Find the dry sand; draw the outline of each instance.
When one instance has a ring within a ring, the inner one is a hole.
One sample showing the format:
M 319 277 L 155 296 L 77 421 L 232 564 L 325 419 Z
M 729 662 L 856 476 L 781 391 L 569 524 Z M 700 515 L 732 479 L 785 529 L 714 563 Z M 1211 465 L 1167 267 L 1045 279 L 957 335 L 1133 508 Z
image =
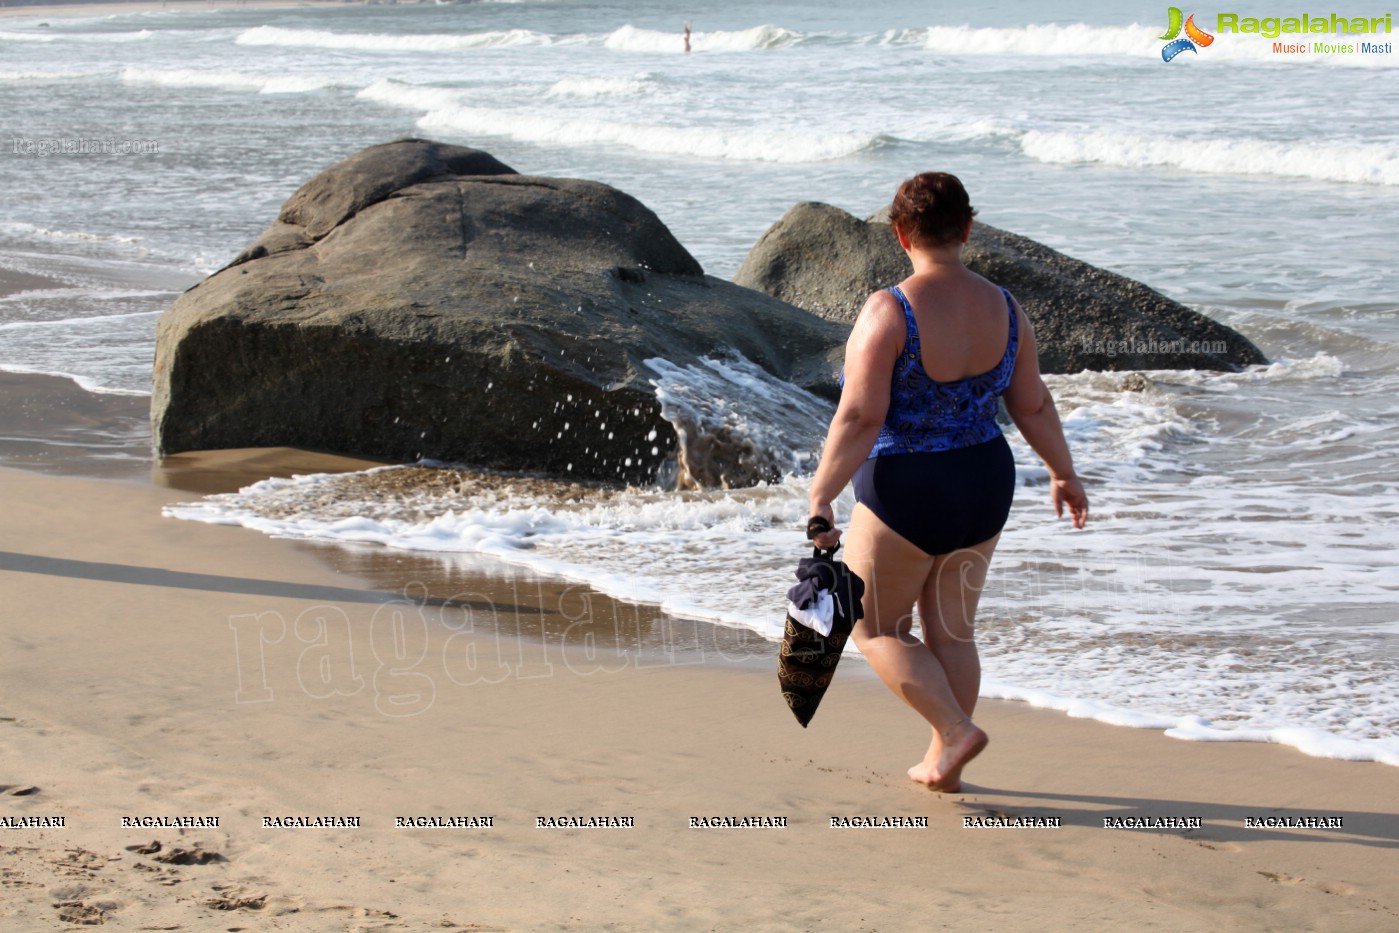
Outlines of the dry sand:
M 659 620 L 572 588 L 547 587 L 506 573 L 457 580 L 457 598 L 394 603 L 327 563 L 320 550 L 242 530 L 161 519 L 159 507 L 191 493 L 157 485 L 0 470 L 0 786 L 0 817 L 62 817 L 65 826 L 0 829 L 0 930 L 68 929 L 84 919 L 127 930 L 909 930 L 916 927 L 1009 930 L 1099 929 L 1382 930 L 1399 928 L 1399 772 L 1385 766 L 1316 760 L 1278 746 L 1195 744 L 1004 703 L 986 703 L 977 716 L 994 738 L 959 796 L 927 793 L 902 777 L 925 743 L 923 726 L 856 662 L 847 662 L 809 731 L 798 727 L 779 698 L 770 659 L 716 643 L 694 628 L 689 649 L 667 655 Z M 566 632 L 571 620 L 592 616 L 643 627 L 650 649 L 633 650 L 634 634 L 590 642 Z M 257 472 L 305 453 L 243 452 L 210 458 L 218 472 Z M 926 829 L 831 829 L 832 816 L 926 817 Z M 693 829 L 690 817 L 786 817 L 786 828 Z M 1103 829 L 1112 817 L 1198 817 L 1197 829 Z M 395 829 L 396 817 L 491 817 L 491 827 Z M 1248 817 L 1340 817 L 1340 829 L 1250 828 Z M 537 828 L 538 817 L 630 817 L 631 828 Z M 263 817 L 358 817 L 359 828 L 273 828 Z M 217 828 L 124 827 L 121 818 L 218 817 Z M 963 828 L 964 817 L 1058 820 L 1059 828 Z M 430 570 L 407 563 L 400 582 Z M 175 475 L 199 473 L 197 456 Z
M 0 6 L 0 17 L 34 17 L 45 19 L 104 16 L 134 13 L 255 9 L 300 8 L 341 6 L 354 4 L 355 0 L 268 0 L 116 0 L 112 2 L 58 4 L 12 5 Z

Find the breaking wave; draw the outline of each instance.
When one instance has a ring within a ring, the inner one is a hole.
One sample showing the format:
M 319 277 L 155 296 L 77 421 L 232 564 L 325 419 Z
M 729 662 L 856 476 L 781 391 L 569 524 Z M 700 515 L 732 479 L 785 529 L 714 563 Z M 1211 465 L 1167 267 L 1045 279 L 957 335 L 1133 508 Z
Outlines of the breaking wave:
M 559 37 L 524 29 L 476 33 L 404 35 L 341 33 L 319 30 L 292 29 L 268 26 L 259 26 L 244 31 L 235 40 L 239 45 L 304 47 L 369 51 L 430 52 L 549 45 L 560 41 Z
M 1393 146 L 1278 142 L 1256 139 L 1198 139 L 1155 138 L 1128 134 L 1043 132 L 1030 130 L 1019 141 L 1024 154 L 1041 162 L 1062 164 L 1095 163 L 1127 168 L 1168 167 L 1203 173 L 1300 177 L 1326 181 L 1399 186 L 1399 152 Z
M 1158 29 L 1139 25 L 1117 26 L 1061 25 L 1047 24 L 1010 28 L 975 28 L 967 26 L 938 26 L 892 34 L 887 41 L 896 44 L 918 43 L 932 51 L 960 54 L 998 54 L 1060 56 L 1105 55 L 1138 57 L 1159 55 L 1160 42 L 1157 38 Z
M 730 127 L 672 127 L 591 119 L 581 119 L 462 106 L 450 106 L 430 111 L 417 122 L 420 128 L 432 131 L 503 137 L 527 143 L 568 146 L 612 145 L 658 155 L 761 162 L 804 163 L 835 160 L 878 148 L 888 140 L 877 134 L 803 132 L 779 127 L 773 130 Z
M 552 97 L 581 98 L 598 98 L 635 96 L 652 92 L 659 86 L 655 76 L 648 74 L 640 74 L 630 78 L 567 78 L 561 79 L 551 86 L 546 95 Z
M 805 38 L 802 34 L 774 25 L 763 25 L 744 30 L 732 31 L 696 32 L 691 35 L 691 47 L 696 52 L 737 52 L 788 48 L 801 42 Z M 610 49 L 643 52 L 684 52 L 683 39 L 681 32 L 666 32 L 643 29 L 626 24 L 607 36 L 603 44 Z
M 260 75 L 226 71 L 207 71 L 188 69 L 157 69 L 129 67 L 122 72 L 122 82 L 129 84 L 189 88 L 218 88 L 253 91 L 264 94 L 283 93 L 303 93 L 322 89 L 335 83 L 330 78 L 301 75 Z
M 425 130 L 476 136 L 502 137 L 529 143 L 571 147 L 600 145 L 617 146 L 651 154 L 712 159 L 786 163 L 807 163 L 840 159 L 877 148 L 888 140 L 880 134 L 802 132 L 791 128 L 764 129 L 729 126 L 662 126 L 535 111 L 527 112 L 471 106 L 465 103 L 466 95 L 460 89 L 414 85 L 383 78 L 358 93 L 358 98 L 425 112 L 416 125 Z

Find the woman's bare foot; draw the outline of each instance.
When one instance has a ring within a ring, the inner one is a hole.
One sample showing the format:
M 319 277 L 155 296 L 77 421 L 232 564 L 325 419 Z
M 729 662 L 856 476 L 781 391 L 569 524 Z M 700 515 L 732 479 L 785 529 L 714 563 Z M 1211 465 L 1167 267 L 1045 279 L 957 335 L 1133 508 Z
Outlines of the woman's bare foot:
M 908 769 L 907 774 L 911 780 L 932 787 L 937 762 L 941 755 L 944 747 L 941 734 L 934 727 L 931 731 L 932 735 L 930 744 L 922 761 Z
M 972 723 L 970 719 L 963 719 L 943 735 L 941 743 L 934 742 L 925 760 L 907 770 L 909 777 L 933 790 L 949 793 L 956 793 L 961 791 L 961 770 L 984 749 L 990 740 L 987 734 Z
M 939 784 L 933 774 L 933 768 L 925 763 L 921 762 L 909 768 L 907 772 L 910 779 L 926 786 L 930 789 L 939 790 L 949 793 L 957 793 L 961 791 L 960 781 L 956 787 L 949 787 Z

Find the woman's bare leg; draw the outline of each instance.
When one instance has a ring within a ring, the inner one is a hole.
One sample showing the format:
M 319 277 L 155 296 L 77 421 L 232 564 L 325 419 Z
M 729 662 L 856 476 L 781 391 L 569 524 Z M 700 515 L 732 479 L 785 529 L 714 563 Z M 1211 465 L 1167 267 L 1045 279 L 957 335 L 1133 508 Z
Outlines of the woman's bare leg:
M 918 602 L 924 642 L 940 662 L 956 700 L 968 718 L 973 715 L 979 694 L 981 671 L 978 651 L 974 639 L 974 619 L 993 552 L 999 539 L 999 534 L 985 542 L 953 553 L 936 557 Z M 944 740 L 934 727 L 931 742 L 923 761 L 910 770 L 910 777 L 928 784 L 933 774 L 941 775 L 944 790 L 955 791 L 959 782 L 935 769 L 944 749 Z
M 866 507 L 856 504 L 847 533 L 846 563 L 865 581 L 864 616 L 856 625 L 852 637 L 887 687 L 928 721 L 942 746 L 936 759 L 910 770 L 910 776 L 935 789 L 954 790 L 960 786 L 960 769 L 980 752 L 987 742 L 986 734 L 974 725 L 957 699 L 942 663 L 930 647 L 912 636 L 912 608 L 927 587 L 936 560 L 888 528 Z

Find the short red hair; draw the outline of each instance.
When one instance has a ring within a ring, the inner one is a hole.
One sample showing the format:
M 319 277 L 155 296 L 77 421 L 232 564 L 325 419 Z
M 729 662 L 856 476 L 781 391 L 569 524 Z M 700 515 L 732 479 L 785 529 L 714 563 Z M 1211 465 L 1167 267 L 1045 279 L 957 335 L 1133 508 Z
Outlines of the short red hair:
M 941 172 L 925 172 L 903 182 L 896 193 L 891 208 L 890 219 L 916 247 L 931 248 L 960 242 L 964 231 L 976 212 L 970 205 L 968 194 L 959 179 L 952 174 Z

